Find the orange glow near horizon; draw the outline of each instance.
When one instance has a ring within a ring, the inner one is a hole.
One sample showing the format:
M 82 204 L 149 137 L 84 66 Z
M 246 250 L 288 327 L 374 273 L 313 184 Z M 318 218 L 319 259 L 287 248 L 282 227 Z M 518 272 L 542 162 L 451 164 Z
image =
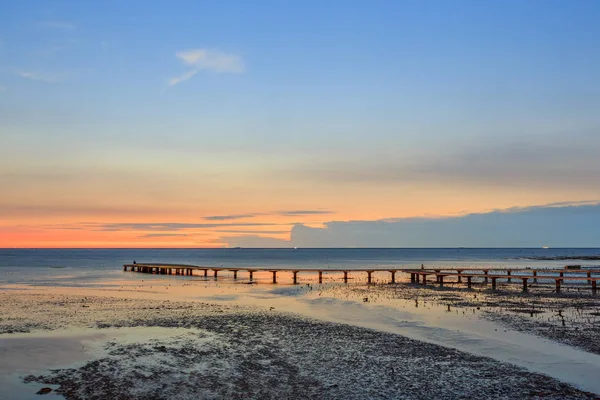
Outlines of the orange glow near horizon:
M 263 202 L 263 209 L 238 207 L 216 212 L 218 207 L 206 207 L 202 217 L 188 211 L 193 207 L 174 207 L 169 213 L 134 213 L 130 216 L 112 213 L 109 208 L 104 216 L 95 212 L 90 215 L 76 207 L 70 213 L 67 206 L 59 215 L 35 213 L 31 216 L 23 215 L 6 218 L 0 223 L 0 247 L 5 248 L 215 248 L 235 246 L 235 237 L 256 236 L 260 238 L 271 238 L 289 241 L 292 224 L 297 223 L 319 228 L 324 223 L 330 221 L 371 220 L 420 216 L 454 216 L 519 206 L 525 206 L 563 201 L 560 196 L 543 196 L 545 202 L 537 196 L 509 195 L 499 192 L 479 193 L 473 190 L 466 190 L 452 194 L 439 189 L 420 194 L 407 192 L 402 196 L 383 190 L 377 190 L 361 195 L 360 190 L 342 194 L 341 198 L 325 198 L 331 206 L 320 210 L 332 210 L 331 214 L 301 215 L 273 215 L 273 210 L 299 210 L 299 207 L 283 207 L 275 203 L 267 208 Z M 149 228 L 134 226 L 151 223 L 212 224 L 216 226 L 203 227 Z M 231 215 L 240 217 L 224 220 L 209 220 L 205 216 L 218 216 Z M 310 210 L 319 210 L 318 207 L 304 207 Z M 253 216 L 243 216 L 249 213 L 257 214 Z

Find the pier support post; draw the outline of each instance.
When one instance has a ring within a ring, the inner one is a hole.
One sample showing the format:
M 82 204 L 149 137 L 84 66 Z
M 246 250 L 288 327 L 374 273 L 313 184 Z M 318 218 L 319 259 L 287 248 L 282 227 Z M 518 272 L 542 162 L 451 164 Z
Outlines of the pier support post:
M 457 270 L 458 276 L 458 281 L 456 282 L 461 283 L 462 283 L 462 274 L 463 270 Z
M 388 272 L 392 273 L 391 274 L 391 282 L 389 282 L 393 284 L 396 283 L 395 281 L 395 277 L 396 271 L 393 270 Z
M 318 271 L 318 274 L 319 284 L 323 283 L 322 282 L 322 271 Z
M 559 274 L 560 277 L 563 277 L 564 276 L 564 272 L 562 271 L 560 271 Z
M 237 280 L 237 273 L 238 271 L 236 270 L 231 271 L 233 272 L 233 279 L 236 280 Z
M 348 283 L 348 271 L 343 271 L 344 277 L 344 283 Z
M 495 277 L 493 277 L 491 278 L 492 282 L 492 289 L 495 290 L 496 290 L 496 282 L 497 278 Z
M 214 278 L 217 278 L 218 276 L 218 270 L 217 269 L 213 270 L 214 272 Z
M 533 278 L 533 283 L 537 283 L 537 270 L 534 270 L 533 272 L 534 280 Z
M 470 288 L 471 288 L 471 281 L 472 277 L 471 276 L 467 276 L 467 287 Z
M 522 278 L 523 284 L 523 292 L 527 292 L 528 290 L 527 284 L 528 278 Z
M 299 271 L 292 271 L 293 275 L 293 284 L 297 284 L 297 275 Z
M 277 283 L 277 276 L 276 278 L 277 271 L 271 271 L 272 273 L 272 283 L 275 284 Z
M 422 277 L 422 283 L 421 283 L 424 287 L 426 284 L 426 280 L 427 274 L 423 274 Z
M 591 271 L 587 271 L 587 277 L 590 278 L 591 278 Z M 592 282 L 589 278 L 588 280 L 588 284 L 592 283 Z
M 207 277 L 208 275 L 208 269 L 205 269 L 204 272 L 204 277 Z
M 417 274 L 411 273 L 410 272 L 411 279 L 411 283 L 415 283 L 415 275 Z
M 254 271 L 252 270 L 247 271 L 249 272 L 249 281 L 252 281 L 253 279 L 253 273 Z
M 127 271 L 127 267 L 125 264 L 123 267 L 123 271 Z
M 372 282 L 372 275 L 373 271 L 366 271 L 368 275 L 368 284 L 371 284 Z
M 592 280 L 594 281 L 591 281 L 592 287 L 592 294 L 595 295 L 596 295 L 597 291 L 597 284 L 596 280 Z
M 557 278 L 555 279 L 556 285 L 556 293 L 560 293 L 561 289 L 561 281 L 563 281 L 559 278 Z
M 511 270 L 507 270 L 508 279 L 507 280 L 508 283 L 511 283 L 512 280 L 511 275 Z
M 487 270 L 483 270 L 485 276 L 484 281 L 485 284 L 488 284 L 488 278 L 487 276 L 489 271 Z
M 444 275 L 438 275 L 438 279 L 440 286 L 440 288 L 443 287 L 444 281 Z

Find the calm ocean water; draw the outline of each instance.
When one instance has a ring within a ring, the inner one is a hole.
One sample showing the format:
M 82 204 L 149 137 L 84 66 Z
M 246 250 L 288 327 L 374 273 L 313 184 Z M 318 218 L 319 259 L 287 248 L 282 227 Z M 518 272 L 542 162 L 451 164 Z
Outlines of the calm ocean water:
M 567 248 L 545 249 L 519 248 L 511 249 L 456 248 L 451 249 L 261 249 L 242 248 L 238 249 L 0 249 L 0 283 L 24 283 L 73 284 L 120 278 L 122 271 L 122 263 L 143 262 L 179 263 L 208 266 L 239 267 L 300 268 L 351 268 L 418 267 L 423 263 L 427 266 L 444 265 L 480 266 L 484 265 L 509 266 L 561 267 L 570 262 L 561 257 L 587 257 L 600 255 L 600 249 Z M 600 265 L 600 261 L 584 260 L 575 263 L 592 266 Z

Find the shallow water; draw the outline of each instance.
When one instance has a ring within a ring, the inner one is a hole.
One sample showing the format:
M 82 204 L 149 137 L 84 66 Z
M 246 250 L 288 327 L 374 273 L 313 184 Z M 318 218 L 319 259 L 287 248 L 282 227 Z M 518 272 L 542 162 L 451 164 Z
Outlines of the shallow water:
M 117 341 L 122 344 L 135 343 L 151 339 L 170 339 L 196 330 L 177 328 L 143 327 L 136 328 L 80 329 L 60 330 L 48 332 L 21 333 L 0 335 L 0 377 L 1 399 L 6 400 L 18 400 L 39 399 L 39 395 L 34 394 L 43 387 L 57 388 L 56 386 L 31 383 L 26 384 L 22 382 L 22 377 L 31 374 L 35 375 L 45 373 L 48 369 L 59 368 L 74 368 L 92 359 L 106 355 L 105 344 L 110 341 Z M 43 396 L 45 398 L 64 398 L 52 392 Z
M 25 284 L 6 283 L 0 286 L 0 290 L 28 290 L 33 292 L 93 295 L 170 300 L 201 301 L 226 304 L 235 304 L 273 308 L 278 311 L 289 311 L 327 321 L 345 323 L 390 332 L 492 358 L 546 374 L 589 391 L 600 393 L 600 356 L 534 336 L 510 330 L 495 323 L 479 319 L 476 309 L 472 313 L 449 309 L 429 302 L 419 302 L 397 299 L 385 295 L 385 291 L 368 294 L 366 302 L 363 295 L 350 291 L 341 283 L 342 273 L 325 274 L 325 285 L 316 285 L 317 275 L 313 273 L 300 273 L 301 285 L 290 285 L 292 274 L 280 273 L 278 285 L 270 285 L 271 276 L 268 272 L 254 274 L 258 284 L 247 285 L 242 272 L 238 281 L 234 281 L 229 273 L 220 273 L 218 281 L 211 278 L 139 274 L 116 269 L 110 275 L 95 279 L 90 282 L 80 281 L 76 283 L 61 281 L 60 274 Z M 78 346 L 93 347 L 90 343 L 104 343 L 107 337 L 94 335 L 111 335 L 110 331 L 100 330 L 84 333 L 91 336 L 76 336 L 57 338 L 61 333 L 22 334 L 9 338 L 5 334 L 0 339 L 5 340 L 4 351 L 13 352 L 31 342 L 41 350 L 37 353 L 25 352 L 19 361 L 4 368 L 0 382 L 10 390 L 23 387 L 17 382 L 15 372 L 31 366 L 30 361 L 42 354 L 42 359 L 34 366 L 42 369 L 52 367 L 49 362 L 63 347 L 61 358 L 56 359 L 62 367 L 95 356 L 90 351 L 79 351 Z M 366 281 L 366 274 L 356 273 L 351 275 L 351 285 Z M 379 273 L 374 276 L 377 282 L 387 282 L 389 273 Z M 147 328 L 134 328 L 137 334 L 145 334 Z M 38 347 L 40 343 L 60 343 L 56 346 L 45 345 Z

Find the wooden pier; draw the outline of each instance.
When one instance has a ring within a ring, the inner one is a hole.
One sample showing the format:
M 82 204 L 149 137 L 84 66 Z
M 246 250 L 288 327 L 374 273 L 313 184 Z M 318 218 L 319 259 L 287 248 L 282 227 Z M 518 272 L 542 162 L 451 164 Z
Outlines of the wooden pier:
M 212 271 L 214 278 L 218 278 L 218 271 L 226 271 L 233 272 L 233 280 L 238 279 L 238 272 L 243 271 L 248 273 L 249 280 L 252 281 L 254 272 L 270 272 L 272 275 L 272 282 L 277 284 L 277 273 L 282 272 L 293 273 L 293 283 L 298 285 L 299 281 L 298 276 L 300 272 L 307 272 L 318 273 L 318 283 L 323 283 L 323 273 L 336 272 L 342 272 L 344 282 L 348 283 L 350 272 L 367 273 L 367 283 L 373 283 L 373 273 L 378 272 L 386 272 L 390 273 L 390 283 L 396 283 L 396 273 L 401 272 L 401 268 L 395 269 L 363 269 L 359 270 L 355 269 L 317 269 L 313 268 L 307 269 L 284 269 L 262 268 L 242 268 L 206 267 L 194 265 L 180 264 L 164 264 L 142 263 L 137 263 L 133 264 L 123 264 L 123 271 L 128 271 L 153 274 L 194 276 L 198 276 L 197 271 L 203 272 L 200 276 L 208 277 L 209 271 Z
M 443 287 L 445 277 L 456 278 L 455 283 L 463 283 L 463 279 L 466 279 L 467 288 L 471 288 L 473 283 L 473 278 L 479 279 L 483 284 L 487 285 L 491 280 L 491 286 L 492 290 L 497 290 L 497 280 L 506 280 L 506 283 L 511 283 L 513 279 L 522 281 L 522 292 L 528 292 L 528 284 L 530 280 L 534 283 L 538 283 L 538 280 L 549 280 L 555 282 L 556 293 L 560 293 L 563 281 L 587 283 L 591 288 L 592 294 L 597 294 L 597 281 L 600 280 L 600 276 L 591 276 L 594 275 L 600 275 L 600 269 L 546 269 L 492 268 L 483 267 L 481 268 L 443 268 L 421 269 L 403 269 L 402 272 L 410 274 L 411 283 L 421 283 L 421 285 L 427 285 L 427 276 L 435 276 L 435 283 Z M 572 274 L 587 275 L 585 276 L 568 276 Z
M 300 269 L 246 268 L 207 267 L 194 265 L 178 264 L 133 263 L 123 265 L 123 270 L 142 273 L 170 275 L 199 276 L 208 277 L 211 270 L 213 278 L 217 278 L 220 271 L 233 272 L 233 279 L 237 281 L 239 272 L 247 272 L 249 281 L 253 281 L 255 272 L 268 272 L 272 274 L 272 283 L 277 284 L 277 274 L 281 272 L 293 273 L 293 284 L 299 284 L 298 276 L 300 272 L 318 273 L 318 284 L 323 283 L 323 273 L 342 273 L 344 283 L 348 283 L 350 273 L 367 273 L 367 284 L 373 284 L 373 274 L 377 272 L 386 272 L 390 274 L 389 284 L 396 284 L 396 273 L 403 273 L 410 274 L 410 283 L 426 285 L 428 276 L 435 276 L 435 281 L 441 288 L 446 283 L 462 283 L 466 281 L 467 288 L 471 288 L 475 282 L 486 285 L 491 281 L 491 289 L 496 291 L 499 280 L 509 283 L 521 281 L 523 291 L 528 292 L 529 282 L 536 283 L 540 280 L 549 280 L 555 283 L 556 292 L 560 294 L 562 284 L 566 282 L 576 282 L 587 283 L 595 296 L 597 292 L 597 283 L 600 279 L 600 269 L 551 269 L 495 268 L 488 267 L 472 268 L 453 267 L 449 268 L 434 268 L 408 269 L 402 268 L 392 269 L 388 268 L 380 269 L 318 269 L 314 268 Z M 454 282 L 449 282 L 446 278 L 456 278 Z M 584 275 L 586 276 L 573 276 L 573 274 Z

